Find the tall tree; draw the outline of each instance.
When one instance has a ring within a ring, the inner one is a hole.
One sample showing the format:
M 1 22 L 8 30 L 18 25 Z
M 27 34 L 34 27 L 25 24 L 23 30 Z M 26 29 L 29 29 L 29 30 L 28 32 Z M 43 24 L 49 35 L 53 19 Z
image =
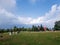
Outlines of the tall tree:
M 38 28 L 37 27 L 33 25 L 32 27 L 32 31 L 38 31 Z
M 14 31 L 18 31 L 18 29 L 15 25 L 14 27 Z
M 44 29 L 41 23 L 40 30 L 40 31 L 44 31 Z
M 54 27 L 55 30 L 60 30 L 60 21 L 56 21 Z

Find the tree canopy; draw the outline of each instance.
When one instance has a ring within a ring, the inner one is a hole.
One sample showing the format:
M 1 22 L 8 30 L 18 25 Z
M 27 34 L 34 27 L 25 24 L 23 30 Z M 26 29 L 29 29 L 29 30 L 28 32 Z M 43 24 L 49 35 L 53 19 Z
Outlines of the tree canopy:
M 60 30 L 60 21 L 56 21 L 54 27 L 55 30 Z

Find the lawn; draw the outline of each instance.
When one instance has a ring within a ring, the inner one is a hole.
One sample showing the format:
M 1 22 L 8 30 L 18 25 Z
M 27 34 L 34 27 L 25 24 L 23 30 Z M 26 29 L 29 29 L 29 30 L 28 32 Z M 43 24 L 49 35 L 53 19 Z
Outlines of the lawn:
M 12 36 L 8 35 L 8 33 L 1 34 L 3 35 L 2 39 L 0 36 L 0 45 L 60 45 L 60 32 L 58 31 L 56 32 L 20 32 L 20 33 L 16 35 L 17 34 L 13 35 L 10 35 Z

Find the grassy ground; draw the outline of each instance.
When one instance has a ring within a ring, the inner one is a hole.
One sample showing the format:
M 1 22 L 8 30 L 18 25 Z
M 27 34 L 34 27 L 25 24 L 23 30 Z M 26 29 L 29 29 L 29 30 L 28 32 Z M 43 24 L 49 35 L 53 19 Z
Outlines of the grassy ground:
M 15 35 L 13 35 L 9 36 L 8 33 L 2 34 L 3 36 L 4 37 L 0 38 L 0 45 L 60 45 L 60 32 L 20 32 L 19 34 Z

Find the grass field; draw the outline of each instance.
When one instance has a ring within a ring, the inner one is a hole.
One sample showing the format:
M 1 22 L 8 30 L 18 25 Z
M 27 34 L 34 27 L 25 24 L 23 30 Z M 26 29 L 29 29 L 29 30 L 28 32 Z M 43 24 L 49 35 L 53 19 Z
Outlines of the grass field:
M 20 32 L 19 34 L 15 35 L 13 35 L 9 36 L 8 33 L 1 34 L 4 36 L 1 38 L 0 39 L 0 45 L 60 45 L 60 32 Z

